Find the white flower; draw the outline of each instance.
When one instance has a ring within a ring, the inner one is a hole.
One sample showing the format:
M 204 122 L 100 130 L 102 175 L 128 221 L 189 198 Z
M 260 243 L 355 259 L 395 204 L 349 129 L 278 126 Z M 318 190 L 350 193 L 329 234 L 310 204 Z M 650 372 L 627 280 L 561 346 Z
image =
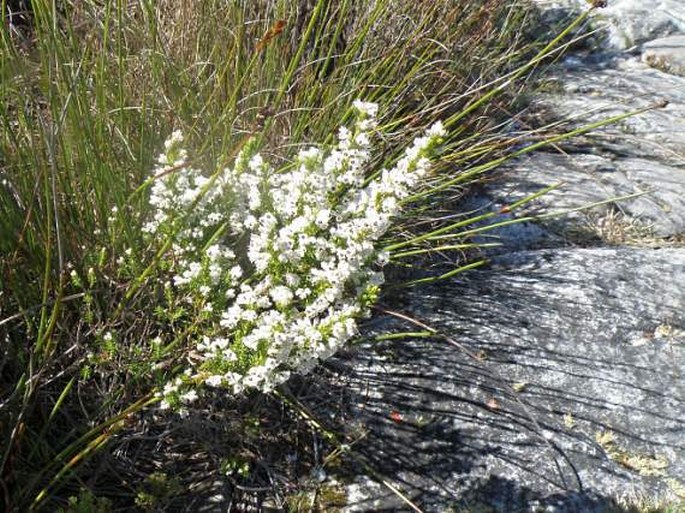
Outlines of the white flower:
M 183 386 L 180 402 L 187 405 L 199 397 L 190 382 L 194 381 L 237 394 L 248 388 L 267 391 L 286 380 L 292 372 L 308 372 L 320 359 L 327 358 L 358 331 L 356 320 L 369 312 L 365 300 L 385 279 L 377 268 L 387 263 L 389 256 L 378 249 L 378 243 L 400 210 L 402 200 L 412 194 L 430 170 L 429 154 L 446 131 L 438 121 L 406 148 L 400 160 L 392 168 L 379 170 L 369 182 L 373 130 L 377 127 L 378 104 L 356 100 L 353 105 L 358 117 L 351 128 L 341 127 L 334 148 L 310 146 L 300 151 L 288 167 L 276 171 L 256 150 L 256 141 L 249 141 L 239 153 L 233 166 L 221 170 L 211 183 L 201 172 L 188 168 L 181 132 L 175 132 L 165 144 L 150 190 L 151 217 L 144 222 L 144 233 L 151 243 L 175 235 L 168 263 L 173 289 L 167 284 L 165 294 L 177 294 L 191 315 L 203 312 L 200 327 L 207 325 L 208 335 L 197 342 L 195 350 L 199 356 L 185 372 L 188 377 L 164 386 L 162 398 L 171 398 Z M 217 360 L 222 366 L 222 375 L 213 370 Z M 167 165 L 179 166 L 169 173 Z
M 355 138 L 355 143 L 359 145 L 360 146 L 367 146 L 370 144 L 370 140 L 368 134 L 363 132 L 358 134 Z
M 181 130 L 177 130 L 172 132 L 171 136 L 166 140 L 164 144 L 165 150 L 169 151 L 171 149 L 175 146 L 183 142 L 183 136 Z
M 358 111 L 363 115 L 368 117 L 375 118 L 377 114 L 378 110 L 378 104 L 370 102 L 366 102 L 359 100 L 355 100 L 353 103 L 354 108 Z
M 213 375 L 206 378 L 205 381 L 206 384 L 212 387 L 220 387 L 225 380 L 223 376 L 219 375 Z
M 437 121 L 428 129 L 426 133 L 428 137 L 432 138 L 433 137 L 444 137 L 446 134 L 446 130 L 445 130 L 441 121 Z
M 261 172 L 262 168 L 264 165 L 264 161 L 260 154 L 255 154 L 249 161 L 248 166 L 252 171 Z
M 271 298 L 276 305 L 280 307 L 284 307 L 288 306 L 291 302 L 293 298 L 293 293 L 289 287 L 283 286 L 277 286 L 272 289 L 269 293 Z
M 198 395 L 196 391 L 194 390 L 189 390 L 189 391 L 183 394 L 179 397 L 180 401 L 185 404 L 189 404 L 197 400 L 198 399 Z

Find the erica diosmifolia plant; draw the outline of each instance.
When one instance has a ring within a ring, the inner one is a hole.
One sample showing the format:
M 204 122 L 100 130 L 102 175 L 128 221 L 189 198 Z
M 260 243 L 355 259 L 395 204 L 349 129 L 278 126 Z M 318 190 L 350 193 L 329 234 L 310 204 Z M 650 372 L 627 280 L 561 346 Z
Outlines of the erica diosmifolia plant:
M 239 395 L 251 389 L 269 391 L 295 373 L 304 373 L 357 333 L 357 323 L 376 299 L 382 279 L 379 272 L 387 258 L 384 249 L 393 250 L 378 243 L 411 190 L 426 177 L 428 157 L 444 132 L 439 123 L 411 146 L 396 166 L 370 179 L 363 165 L 368 161 L 369 131 L 375 126 L 375 105 L 359 102 L 354 107 L 362 114 L 353 131 L 342 128 L 336 148 L 322 150 L 314 147 L 299 152 L 293 165 L 276 170 L 255 153 L 254 139 L 244 147 L 231 168 L 221 168 L 211 177 L 188 165 L 180 133 L 170 138 L 149 183 L 154 211 L 142 228 L 152 239 L 149 267 L 130 281 L 137 285 L 126 293 L 131 303 L 122 303 L 113 316 L 126 311 L 139 291 L 160 282 L 171 305 L 185 305 L 176 328 L 152 339 L 163 361 L 172 362 L 157 395 L 164 409 L 171 407 L 182 413 L 207 391 L 210 398 Z M 466 266 L 441 275 L 415 282 L 435 281 L 462 271 Z M 105 333 L 105 342 L 127 334 L 124 324 L 122 334 Z M 125 270 L 128 258 L 137 259 L 141 256 L 127 253 L 120 263 Z
M 190 318 L 205 317 L 202 330 L 180 345 L 193 348 L 200 363 L 189 368 L 189 373 L 165 387 L 165 402 L 177 403 L 197 396 L 197 385 L 221 386 L 234 395 L 249 387 L 268 391 L 288 378 L 291 372 L 302 373 L 337 350 L 345 341 L 356 334 L 358 319 L 367 313 L 383 281 L 380 267 L 385 257 L 376 244 L 398 214 L 399 204 L 426 174 L 431 153 L 444 133 L 439 123 L 408 148 L 404 158 L 366 185 L 372 146 L 372 130 L 376 128 L 376 105 L 356 102 L 357 120 L 352 130 L 342 126 L 337 144 L 330 150 L 314 146 L 299 152 L 290 168 L 278 171 L 260 156 L 251 140 L 237 157 L 235 164 L 209 179 L 186 165 L 180 133 L 169 140 L 155 177 L 150 195 L 155 214 L 143 229 L 155 239 L 170 237 L 169 254 L 161 257 L 174 262 L 169 270 L 173 275 L 166 284 L 172 295 L 184 295 L 194 311 Z M 190 389 L 179 396 L 178 387 Z M 176 170 L 164 175 L 168 165 Z
M 357 101 L 358 118 L 351 130 L 341 127 L 335 147 L 313 146 L 299 152 L 291 165 L 276 170 L 257 153 L 256 138 L 246 144 L 231 167 L 221 168 L 209 176 L 190 164 L 179 133 L 169 139 L 149 182 L 151 211 L 138 226 L 148 243 L 142 251 L 126 250 L 117 261 L 117 276 L 131 284 L 120 303 L 110 314 L 106 324 L 96 323 L 78 382 L 85 388 L 108 386 L 115 377 L 117 363 L 127 367 L 127 387 L 112 390 L 114 401 L 126 400 L 135 391 L 134 383 L 147 374 L 163 405 L 181 409 L 209 388 L 233 396 L 250 389 L 269 391 L 295 373 L 305 373 L 357 333 L 357 323 L 374 302 L 382 282 L 381 266 L 386 257 L 374 243 L 388 229 L 401 201 L 428 172 L 429 158 L 444 133 L 439 123 L 411 145 L 398 163 L 367 184 L 377 106 Z M 42 474 L 51 478 L 34 500 L 36 505 L 45 500 L 50 490 L 73 469 L 73 465 L 99 448 L 111 435 L 92 430 L 59 452 Z M 73 288 L 91 288 L 100 270 L 91 267 L 84 276 L 73 270 L 70 277 Z M 142 340 L 138 316 L 155 319 Z M 120 428 L 121 412 L 104 422 L 103 429 Z M 155 401 L 145 395 L 126 410 L 136 409 Z M 149 300 L 156 290 L 162 292 L 158 300 Z M 34 477 L 29 482 L 40 487 L 42 480 Z M 109 220 L 116 227 L 117 211 Z

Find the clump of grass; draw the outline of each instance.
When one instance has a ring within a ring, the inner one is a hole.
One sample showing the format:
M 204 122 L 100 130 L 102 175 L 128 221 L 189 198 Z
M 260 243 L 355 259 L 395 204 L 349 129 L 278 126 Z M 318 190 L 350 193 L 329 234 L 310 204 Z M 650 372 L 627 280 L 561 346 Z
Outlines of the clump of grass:
M 630 497 L 616 502 L 607 510 L 611 513 L 681 513 L 685 512 L 685 501 L 681 500 L 657 500 L 645 497 Z
M 158 402 L 157 391 L 197 356 L 188 340 L 199 330 L 186 305 L 153 280 L 163 258 L 174 258 L 140 230 L 141 223 L 152 214 L 144 186 L 166 136 L 180 129 L 193 150 L 193 168 L 211 170 L 230 167 L 248 140 L 276 167 L 287 169 L 303 146 L 316 142 L 332 145 L 338 125 L 351 123 L 351 104 L 355 97 L 379 103 L 383 109 L 379 122 L 380 150 L 369 160 L 364 179 L 369 183 L 383 167 L 392 167 L 405 147 L 432 122 L 441 119 L 448 130 L 433 180 L 404 202 L 406 213 L 377 247 L 389 251 L 396 265 L 425 261 L 427 256 L 448 254 L 453 270 L 421 281 L 448 276 L 469 267 L 469 227 L 485 216 L 455 218 L 443 214 L 439 202 L 456 202 L 466 186 L 516 153 L 523 134 L 513 131 L 507 117 L 523 93 L 509 85 L 529 72 L 554 46 L 538 49 L 522 30 L 532 11 L 523 3 L 439 1 L 428 6 L 401 0 L 326 1 L 184 2 L 65 2 L 32 1 L 31 23 L 19 39 L 10 22 L 3 25 L 0 71 L 0 325 L 3 355 L 0 365 L 0 488 L 6 509 L 21 511 L 72 507 L 67 498 L 88 489 L 86 473 L 95 471 L 97 458 L 147 408 Z M 140 490 L 109 494 L 125 506 L 133 504 Z M 81 502 L 100 501 L 100 494 L 85 491 Z
M 619 209 L 610 209 L 603 215 L 596 215 L 589 218 L 587 222 L 590 230 L 595 232 L 597 237 L 608 244 L 613 245 L 648 245 L 655 242 L 658 238 L 654 236 L 649 227 L 639 221 L 624 214 Z
M 606 452 L 610 458 L 626 468 L 645 476 L 663 476 L 670 463 L 661 455 L 654 456 L 631 453 L 619 447 L 616 442 L 613 432 L 608 430 L 596 433 L 595 438 L 597 442 Z

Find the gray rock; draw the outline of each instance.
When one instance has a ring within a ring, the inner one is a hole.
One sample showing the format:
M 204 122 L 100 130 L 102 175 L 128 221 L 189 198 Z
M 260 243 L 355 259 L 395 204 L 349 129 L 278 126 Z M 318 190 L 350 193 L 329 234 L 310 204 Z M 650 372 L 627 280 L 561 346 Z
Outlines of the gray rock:
M 505 180 L 487 189 L 489 200 L 501 206 L 556 183 L 564 183 L 560 189 L 542 198 L 537 204 L 545 212 L 572 209 L 613 198 L 645 193 L 639 197 L 600 207 L 596 214 L 602 216 L 617 209 L 634 222 L 652 231 L 651 235 L 663 237 L 685 234 L 685 78 L 651 68 L 636 58 L 613 58 L 604 53 L 584 59 L 569 58 L 553 73 L 560 85 L 557 92 L 541 94 L 537 100 L 539 107 L 553 119 L 567 119 L 565 131 L 658 104 L 662 106 L 622 120 L 581 137 L 524 157 L 511 163 Z M 585 214 L 575 214 L 568 219 L 585 219 Z
M 677 75 L 685 76 L 685 36 L 681 35 L 677 35 L 650 41 L 643 45 L 642 61 L 655 68 Z
M 617 207 L 626 215 L 638 222 L 655 235 L 663 237 L 685 233 L 685 168 L 668 165 L 644 158 L 593 155 L 584 153 L 565 155 L 558 153 L 539 152 L 517 161 L 510 170 L 506 180 L 517 185 L 510 191 L 496 185 L 489 187 L 489 195 L 502 203 L 512 202 L 556 183 L 563 183 L 560 187 L 540 198 L 536 204 L 545 212 L 569 210 L 615 198 L 644 193 L 644 195 L 596 207 L 604 213 Z
M 558 94 L 548 95 L 540 98 L 540 102 L 554 112 L 559 118 L 575 120 L 575 125 L 605 120 L 610 117 L 637 111 L 651 106 L 666 105 L 626 119 L 597 132 L 592 137 L 593 142 L 600 144 L 607 140 L 612 144 L 620 143 L 619 152 L 623 155 L 656 157 L 663 161 L 673 161 L 681 166 L 685 161 L 685 79 L 650 67 L 635 58 L 609 59 L 605 57 L 602 61 L 570 65 L 558 69 L 556 74 L 561 90 Z
M 356 394 L 351 421 L 366 426 L 367 435 L 356 439 L 353 451 L 424 511 L 453 511 L 471 505 L 509 513 L 522 511 L 603 512 L 618 499 L 634 497 L 675 498 L 674 490 L 685 483 L 685 318 L 685 250 L 681 249 L 562 249 L 515 253 L 495 259 L 489 270 L 471 272 L 464 278 L 407 294 L 405 311 L 442 332 L 450 339 L 415 339 L 369 344 L 343 362 L 350 372 L 344 388 Z M 349 486 L 349 511 L 408 511 L 405 502 L 361 470 L 354 483 Z M 399 329 L 415 331 L 417 326 L 403 325 Z
M 677 33 L 685 33 L 685 4 L 680 0 L 654 0 L 650 1 L 634 0 L 608 0 L 607 7 L 593 11 L 591 18 L 593 25 L 607 33 L 607 46 L 617 49 L 626 49 L 653 39 Z M 568 10 L 577 13 L 587 9 L 589 2 L 585 0 L 533 0 L 544 10 L 558 13 L 561 18 L 565 10 L 568 17 Z

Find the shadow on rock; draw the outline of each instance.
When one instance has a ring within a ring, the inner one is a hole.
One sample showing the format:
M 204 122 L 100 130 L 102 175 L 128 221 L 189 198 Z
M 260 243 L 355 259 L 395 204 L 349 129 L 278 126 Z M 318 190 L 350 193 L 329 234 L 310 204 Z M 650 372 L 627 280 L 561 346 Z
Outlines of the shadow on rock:
M 685 282 L 685 255 L 679 250 L 602 250 L 525 252 L 498 259 L 488 272 L 472 272 L 469 279 L 411 293 L 404 299 L 414 316 L 449 336 L 366 343 L 361 350 L 340 358 L 336 365 L 344 367 L 338 386 L 349 394 L 348 439 L 356 455 L 426 511 L 443 511 L 478 505 L 497 511 L 533 511 L 537 506 L 550 511 L 615 511 L 617 501 L 638 497 L 674 499 L 680 476 L 685 475 L 685 394 L 681 371 L 685 366 L 682 308 L 685 304 L 685 291 L 670 284 Z M 407 509 L 401 499 L 359 467 L 349 488 L 350 511 Z M 416 331 L 416 327 L 389 320 L 375 330 Z

